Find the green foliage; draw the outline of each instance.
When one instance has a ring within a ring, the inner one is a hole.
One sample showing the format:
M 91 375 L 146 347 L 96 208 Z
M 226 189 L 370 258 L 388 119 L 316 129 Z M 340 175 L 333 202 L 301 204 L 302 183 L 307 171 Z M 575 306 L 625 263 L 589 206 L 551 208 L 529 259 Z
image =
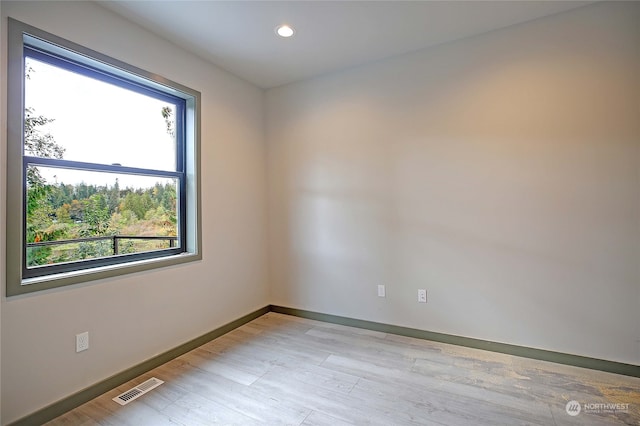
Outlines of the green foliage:
M 116 178 L 115 184 L 108 190 L 107 200 L 109 212 L 114 213 L 119 205 L 120 195 L 120 191 L 118 179 Z
M 73 222 L 70 215 L 70 205 L 68 204 L 63 204 L 63 205 L 57 208 L 55 212 L 55 215 L 59 223 L 65 223 L 70 224 Z
M 113 254 L 113 252 L 111 240 L 100 240 L 98 241 L 84 242 L 80 242 L 79 244 L 73 260 L 78 260 L 89 259 L 99 257 L 103 257 L 108 256 Z
M 120 206 L 121 210 L 128 210 L 132 211 L 136 215 L 138 219 L 144 219 L 147 211 L 153 207 L 153 202 L 149 193 L 145 192 L 141 194 L 139 191 L 135 193 L 129 193 L 122 202 Z
M 76 199 L 72 199 L 69 210 L 70 217 L 75 221 L 80 222 L 82 222 L 84 219 L 85 204 L 80 202 Z
M 27 217 L 40 209 L 49 206 L 45 203 L 43 204 L 47 195 L 48 195 L 51 189 L 46 183 L 46 182 L 40 175 L 35 167 L 27 167 Z
M 66 238 L 69 224 L 51 224 L 45 228 L 38 226 L 43 226 L 45 221 L 41 217 L 41 212 L 34 216 L 40 220 L 28 224 L 27 229 L 27 242 L 39 242 L 54 241 Z M 44 265 L 52 262 L 51 255 L 53 250 L 51 246 L 34 247 L 27 251 L 27 264 L 30 266 Z
M 46 185 L 45 196 L 34 197 L 35 203 L 29 211 L 27 223 L 28 242 L 71 240 L 79 238 L 121 235 L 132 236 L 177 236 L 176 217 L 176 188 L 174 184 L 157 184 L 153 187 L 144 189 L 120 188 L 117 182 L 111 187 L 90 185 L 83 183 L 71 185 L 64 184 Z M 28 265 L 33 266 L 113 255 L 113 243 L 112 239 L 98 241 L 80 242 L 33 248 L 28 249 Z M 118 239 L 118 254 L 134 253 L 168 247 L 168 241 Z
M 55 120 L 40 116 L 34 115 L 34 108 L 25 108 L 24 129 L 24 149 L 25 155 L 48 158 L 62 158 L 64 153 L 64 148 L 57 144 L 50 133 L 43 133 L 40 128 Z M 39 200 L 45 197 L 49 193 L 49 188 L 45 180 L 40 173 L 37 167 L 28 167 L 26 174 L 27 187 L 29 188 L 27 204 L 31 211 L 35 208 Z
M 35 166 L 28 166 L 26 173 L 27 198 L 26 243 L 51 241 L 70 240 L 89 237 L 134 236 L 176 236 L 176 187 L 172 184 L 157 184 L 151 188 L 120 188 L 118 181 L 111 187 L 90 185 L 83 182 L 73 185 L 61 183 L 49 184 Z M 100 240 L 31 247 L 27 248 L 27 266 L 36 266 L 113 255 L 113 238 Z M 52 135 L 42 130 L 54 120 L 35 113 L 34 108 L 26 108 L 24 118 L 24 153 L 28 156 L 63 159 L 65 149 L 56 143 Z M 122 254 L 166 248 L 169 242 L 160 240 L 143 240 L 119 239 L 118 252 Z M 171 117 L 174 111 L 169 107 L 164 107 L 161 112 L 166 124 L 167 133 L 175 137 L 175 122 Z M 29 78 L 30 68 L 24 77 Z
M 166 106 L 161 109 L 161 114 L 165 121 L 166 129 L 167 133 L 172 137 L 176 136 L 175 135 L 175 121 L 171 119 L 171 117 L 173 113 L 172 108 L 168 106 Z
M 57 144 L 51 134 L 42 132 L 41 127 L 56 120 L 48 118 L 41 115 L 35 115 L 34 108 L 25 107 L 24 130 L 24 140 L 25 154 L 33 156 L 48 158 L 55 158 L 62 159 L 65 151 L 64 147 Z
M 98 236 L 106 234 L 109 226 L 109 217 L 110 219 L 109 211 L 105 196 L 99 193 L 91 195 L 87 200 L 84 200 L 85 210 L 84 216 L 87 227 L 88 234 L 92 236 Z
M 61 237 L 65 231 L 59 228 L 48 225 L 49 219 L 53 212 L 50 204 L 45 199 L 50 193 L 52 188 L 41 175 L 37 167 L 28 167 L 26 171 L 27 195 L 26 209 L 27 219 L 27 226 L 26 233 L 28 242 L 52 241 Z M 24 155 L 48 158 L 63 158 L 64 148 L 57 144 L 51 134 L 42 132 L 42 127 L 55 120 L 36 114 L 33 108 L 27 107 L 24 112 Z M 27 250 L 27 265 L 41 265 L 47 263 L 52 249 L 48 245 Z M 29 79 L 32 68 L 27 68 L 25 78 Z

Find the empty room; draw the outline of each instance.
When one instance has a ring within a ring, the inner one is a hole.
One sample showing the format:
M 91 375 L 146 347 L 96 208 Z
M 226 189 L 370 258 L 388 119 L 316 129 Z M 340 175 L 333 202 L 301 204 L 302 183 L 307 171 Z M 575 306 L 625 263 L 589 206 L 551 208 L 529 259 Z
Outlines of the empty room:
M 640 2 L 536 1 L 0 1 L 0 33 L 0 425 L 516 425 L 640 425 Z

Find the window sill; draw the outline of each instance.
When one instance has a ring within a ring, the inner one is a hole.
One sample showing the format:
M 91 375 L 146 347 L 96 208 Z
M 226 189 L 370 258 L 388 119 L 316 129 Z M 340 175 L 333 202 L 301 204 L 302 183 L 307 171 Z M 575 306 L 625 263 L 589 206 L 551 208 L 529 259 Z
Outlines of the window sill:
M 7 297 L 75 284 L 108 278 L 119 277 L 138 272 L 158 270 L 160 268 L 172 266 L 201 260 L 202 256 L 197 253 L 182 253 L 180 254 L 129 262 L 122 264 L 104 266 L 88 269 L 49 275 L 33 278 L 23 279 L 19 285 L 14 287 L 7 286 Z

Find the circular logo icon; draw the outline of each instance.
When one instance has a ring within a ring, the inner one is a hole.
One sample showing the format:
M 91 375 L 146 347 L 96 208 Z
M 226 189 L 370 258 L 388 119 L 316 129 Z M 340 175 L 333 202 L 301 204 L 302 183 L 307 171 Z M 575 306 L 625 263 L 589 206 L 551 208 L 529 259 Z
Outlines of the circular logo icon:
M 565 409 L 568 415 L 573 416 L 577 416 L 581 411 L 581 407 L 580 403 L 574 400 L 571 400 L 566 404 Z

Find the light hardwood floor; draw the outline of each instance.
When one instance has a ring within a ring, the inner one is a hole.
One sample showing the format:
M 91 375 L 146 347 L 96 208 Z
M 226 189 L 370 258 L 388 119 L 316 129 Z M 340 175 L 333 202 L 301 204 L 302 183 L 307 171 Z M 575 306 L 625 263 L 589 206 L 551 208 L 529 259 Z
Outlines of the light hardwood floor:
M 347 425 L 351 424 L 398 425 L 640 425 L 640 379 L 377 332 L 342 326 L 273 313 L 269 313 L 249 323 L 83 405 L 52 421 L 47 425 L 188 425 L 232 424 L 237 425 Z M 576 416 L 568 416 L 564 406 L 571 400 L 593 404 L 620 403 L 629 404 L 628 413 L 581 413 Z M 125 406 L 120 406 L 110 399 L 151 377 L 156 377 L 167 382 Z

